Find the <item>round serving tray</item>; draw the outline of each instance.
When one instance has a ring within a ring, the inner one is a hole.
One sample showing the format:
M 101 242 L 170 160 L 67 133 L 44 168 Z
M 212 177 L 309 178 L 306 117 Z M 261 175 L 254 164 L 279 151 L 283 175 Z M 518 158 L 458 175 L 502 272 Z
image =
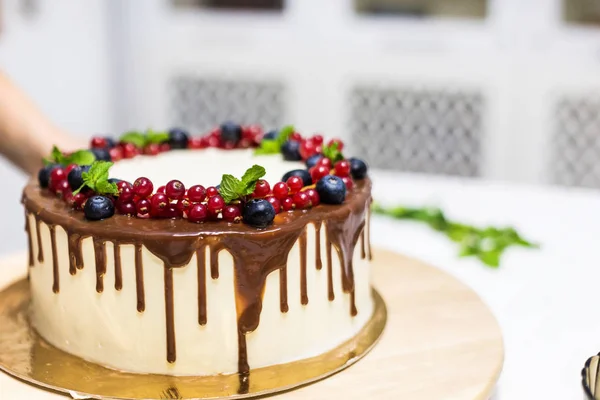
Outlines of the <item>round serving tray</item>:
M 12 379 L 7 375 L 0 375 L 0 387 L 15 400 L 59 399 L 61 393 L 77 398 L 142 399 L 190 399 L 251 397 L 277 393 L 284 399 L 320 399 L 409 398 L 413 400 L 440 398 L 459 400 L 481 400 L 489 398 L 500 373 L 503 361 L 503 347 L 500 329 L 492 314 L 472 290 L 440 270 L 391 252 L 376 249 L 374 253 L 374 287 L 375 311 L 373 317 L 356 337 L 322 356 L 282 365 L 252 370 L 250 377 L 249 393 L 238 395 L 239 379 L 238 374 L 209 377 L 182 377 L 130 374 L 107 369 L 60 351 L 39 338 L 27 323 L 26 310 L 29 294 L 27 280 L 20 279 L 0 292 L 0 369 L 20 379 Z M 2 270 L 25 268 L 25 256 L 20 264 L 13 258 L 10 262 L 0 263 Z M 351 368 L 339 373 L 365 356 L 373 348 L 367 356 Z

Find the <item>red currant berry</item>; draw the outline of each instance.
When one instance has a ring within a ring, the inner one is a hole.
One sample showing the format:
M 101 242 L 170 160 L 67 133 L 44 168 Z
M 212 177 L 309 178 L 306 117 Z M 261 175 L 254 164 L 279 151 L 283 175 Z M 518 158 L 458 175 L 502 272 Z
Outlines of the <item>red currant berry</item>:
M 272 196 L 267 198 L 267 201 L 269 201 L 275 210 L 276 213 L 279 213 L 281 210 L 281 202 L 275 197 Z
M 221 134 L 220 129 L 218 126 L 217 128 L 215 128 L 210 132 L 208 136 L 211 137 L 220 138 Z
M 220 147 L 226 150 L 230 150 L 235 148 L 236 147 L 236 143 L 232 142 L 224 142 Z
M 305 192 L 299 192 L 293 195 L 293 201 L 296 209 L 305 209 L 310 207 L 311 205 L 311 200 L 309 195 Z
M 160 212 L 158 216 L 161 218 L 167 218 L 171 219 L 180 218 L 182 217 L 182 213 L 178 206 L 175 204 L 170 204 Z
M 328 175 L 330 170 L 326 167 L 323 165 L 317 165 L 309 170 L 313 182 L 317 182 L 322 178 Z
M 143 153 L 146 155 L 158 155 L 160 152 L 160 145 L 156 143 L 152 143 L 147 145 L 146 145 L 143 150 Z
M 152 194 L 153 190 L 153 184 L 148 178 L 144 177 L 139 177 L 141 178 L 136 179 L 133 185 L 134 193 L 141 198 L 146 198 Z
M 199 148 L 206 148 L 210 147 L 210 144 L 209 137 L 205 137 L 207 136 L 201 138 L 201 147 Z
M 219 195 L 219 192 L 217 188 L 213 186 L 211 186 L 206 189 L 206 197 L 209 198 L 214 196 Z
M 170 151 L 171 150 L 171 146 L 167 143 L 161 143 L 159 147 L 159 150 L 161 153 Z
M 263 132 L 261 127 L 257 125 L 250 125 L 242 128 L 242 139 L 248 139 L 250 142 L 254 141 L 257 137 L 259 138 L 262 136 Z
M 119 192 L 118 196 L 120 201 L 128 201 L 132 200 L 135 194 L 133 191 L 133 187 L 129 182 L 125 181 L 120 181 L 116 184 Z
M 156 191 L 156 193 L 160 193 L 165 194 L 166 186 L 162 185 L 164 186 L 160 186 Z
M 130 216 L 135 215 L 136 215 L 136 206 L 134 202 L 132 201 L 122 201 L 120 200 L 116 202 L 116 207 L 117 211 L 121 214 Z
M 101 137 L 94 137 L 91 139 L 90 146 L 90 147 L 95 148 L 106 148 L 108 144 L 105 138 Z
M 242 217 L 241 216 L 241 212 L 239 206 L 235 205 L 228 205 L 222 210 L 223 219 L 229 222 L 240 222 Z
M 136 207 L 137 217 L 140 218 L 150 218 L 151 203 L 150 200 L 146 199 L 141 199 L 136 203 Z
M 216 136 L 210 136 L 208 140 L 208 146 L 211 147 L 220 147 L 221 145 L 221 143 L 220 136 L 214 137 Z
M 271 189 L 269 183 L 265 180 L 261 179 L 257 181 L 255 189 L 253 193 L 252 192 L 252 197 L 256 198 L 260 198 L 264 197 L 269 193 Z
M 188 197 L 191 202 L 201 202 L 205 200 L 207 191 L 202 185 L 194 185 L 188 189 L 187 195 Z
M 309 189 L 304 192 L 310 197 L 312 207 L 315 207 L 320 204 L 320 198 L 318 192 L 314 189 Z
M 240 148 L 248 148 L 254 143 L 250 140 L 244 138 L 239 141 L 237 146 Z
M 192 205 L 190 201 L 187 197 L 183 197 L 178 200 L 176 204 L 179 210 L 184 218 L 187 218 L 189 210 Z
M 302 142 L 300 146 L 300 153 L 301 157 L 305 160 L 317 153 L 316 150 L 316 146 L 312 139 L 307 139 L 303 141 Z
M 225 203 L 223 199 L 220 195 L 214 195 L 208 199 L 207 205 L 209 212 L 214 213 L 220 213 L 225 205 Z
M 69 173 L 76 167 L 79 166 L 76 164 L 70 164 L 66 167 L 65 172 L 65 174 L 68 178 Z
M 198 137 L 192 137 L 194 138 L 190 138 L 188 142 L 188 148 L 191 149 L 202 149 L 203 147 L 202 143 L 202 139 Z
M 109 152 L 112 161 L 115 162 L 119 161 L 123 159 L 123 152 L 122 148 L 118 147 L 114 147 L 109 150 Z
M 281 200 L 285 199 L 288 195 L 289 193 L 289 189 L 287 184 L 283 182 L 279 182 L 274 185 L 273 189 L 273 193 L 274 197 L 280 200 Z
M 290 176 L 292 177 L 288 178 L 286 182 L 289 189 L 290 194 L 293 194 L 299 191 L 300 191 L 303 186 L 303 182 L 301 178 L 297 176 Z
M 313 141 L 315 145 L 322 145 L 324 139 L 322 135 L 318 134 L 312 137 L 312 141 Z
M 328 143 L 328 147 L 330 147 L 335 144 L 337 143 L 337 149 L 338 151 L 342 151 L 344 147 L 344 143 L 339 139 L 335 138 L 333 139 L 331 139 Z
M 183 196 L 185 192 L 185 187 L 181 181 L 177 180 L 172 180 L 167 183 L 167 184 L 165 188 L 165 193 L 170 200 L 177 200 Z
M 281 202 L 281 207 L 283 211 L 289 211 L 294 209 L 294 202 L 292 198 L 293 197 L 285 197 Z
M 66 192 L 65 192 L 62 197 L 66 204 L 70 206 L 71 207 L 73 207 L 74 203 L 73 204 L 74 199 L 74 195 L 73 195 L 71 190 L 70 190 Z
M 336 176 L 343 177 L 349 176 L 350 170 L 350 165 L 349 161 L 345 160 L 341 160 L 336 163 L 334 167 L 335 173 Z
M 290 135 L 289 140 L 294 141 L 302 141 L 302 137 L 300 133 L 296 132 L 294 132 Z
M 82 193 L 79 193 L 73 196 L 73 207 L 76 209 L 83 209 L 83 204 L 84 206 L 86 199 L 87 201 L 87 197 L 86 195 Z
M 344 176 L 343 178 L 342 176 L 342 181 L 343 181 L 345 185 L 347 190 L 352 190 L 354 186 L 354 183 L 352 179 L 348 176 Z
M 150 201 L 151 203 L 151 214 L 154 216 L 159 216 L 161 212 L 165 210 L 169 205 L 169 200 L 165 194 L 162 194 L 158 193 L 153 195 Z
M 55 191 L 61 181 L 66 180 L 67 176 L 64 169 L 60 167 L 57 167 L 52 170 L 50 175 L 49 186 L 50 189 Z
M 193 204 L 189 210 L 188 213 L 188 221 L 197 223 L 206 221 L 208 217 L 208 209 L 206 205 L 202 204 Z
M 326 167 L 330 171 L 332 167 L 332 163 L 330 159 L 326 157 L 322 157 L 317 163 L 317 165 L 321 165 Z
M 132 143 L 123 143 L 122 146 L 122 150 L 123 158 L 128 159 L 132 158 L 138 155 L 139 151 L 137 147 Z

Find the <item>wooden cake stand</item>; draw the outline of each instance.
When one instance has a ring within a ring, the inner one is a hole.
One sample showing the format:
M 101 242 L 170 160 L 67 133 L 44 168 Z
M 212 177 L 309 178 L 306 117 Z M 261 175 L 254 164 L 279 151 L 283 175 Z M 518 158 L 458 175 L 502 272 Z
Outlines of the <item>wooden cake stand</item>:
M 487 307 L 471 289 L 440 270 L 422 263 L 385 250 L 374 249 L 373 285 L 382 296 L 387 307 L 387 325 L 379 342 L 369 354 L 354 365 L 321 381 L 274 396 L 278 399 L 342 399 L 479 400 L 489 399 L 499 376 L 503 362 L 503 345 L 501 332 L 495 319 Z M 65 398 L 61 394 L 41 389 L 0 373 L 0 399 L 23 400 L 49 400 Z M 26 268 L 25 255 L 0 260 L 0 289 L 23 275 Z

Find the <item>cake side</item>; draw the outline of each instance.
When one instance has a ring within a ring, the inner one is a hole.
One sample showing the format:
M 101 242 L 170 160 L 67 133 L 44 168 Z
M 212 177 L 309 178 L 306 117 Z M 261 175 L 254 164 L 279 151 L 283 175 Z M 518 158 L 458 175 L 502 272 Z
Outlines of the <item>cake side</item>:
M 92 361 L 115 368 L 136 372 L 193 375 L 235 372 L 314 356 L 332 348 L 354 335 L 370 317 L 372 310 L 369 273 L 369 227 L 370 181 L 366 179 L 359 182 L 342 205 L 321 205 L 310 210 L 278 214 L 270 227 L 260 231 L 241 224 L 205 223 L 200 226 L 183 220 L 139 220 L 120 215 L 90 224 L 83 217 L 44 193 L 33 183 L 24 190 L 31 258 L 32 322 L 43 337 L 59 348 Z

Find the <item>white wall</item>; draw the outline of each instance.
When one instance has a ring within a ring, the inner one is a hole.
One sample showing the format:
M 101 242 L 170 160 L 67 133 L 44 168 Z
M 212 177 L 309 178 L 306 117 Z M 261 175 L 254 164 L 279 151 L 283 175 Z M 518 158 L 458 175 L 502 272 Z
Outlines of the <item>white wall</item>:
M 77 135 L 88 136 L 93 132 L 108 132 L 112 129 L 113 121 L 111 110 L 111 71 L 109 61 L 108 37 L 106 33 L 108 4 L 103 0 L 34 0 L 37 9 L 30 15 L 22 13 L 22 0 L 2 0 L 2 32 L 0 36 L 0 68 L 5 72 L 35 100 L 45 113 L 57 123 Z M 23 210 L 19 202 L 22 188 L 27 178 L 4 160 L 0 160 L 0 179 L 3 187 L 0 205 L 2 212 L 2 223 L 0 227 L 0 254 L 25 247 Z

